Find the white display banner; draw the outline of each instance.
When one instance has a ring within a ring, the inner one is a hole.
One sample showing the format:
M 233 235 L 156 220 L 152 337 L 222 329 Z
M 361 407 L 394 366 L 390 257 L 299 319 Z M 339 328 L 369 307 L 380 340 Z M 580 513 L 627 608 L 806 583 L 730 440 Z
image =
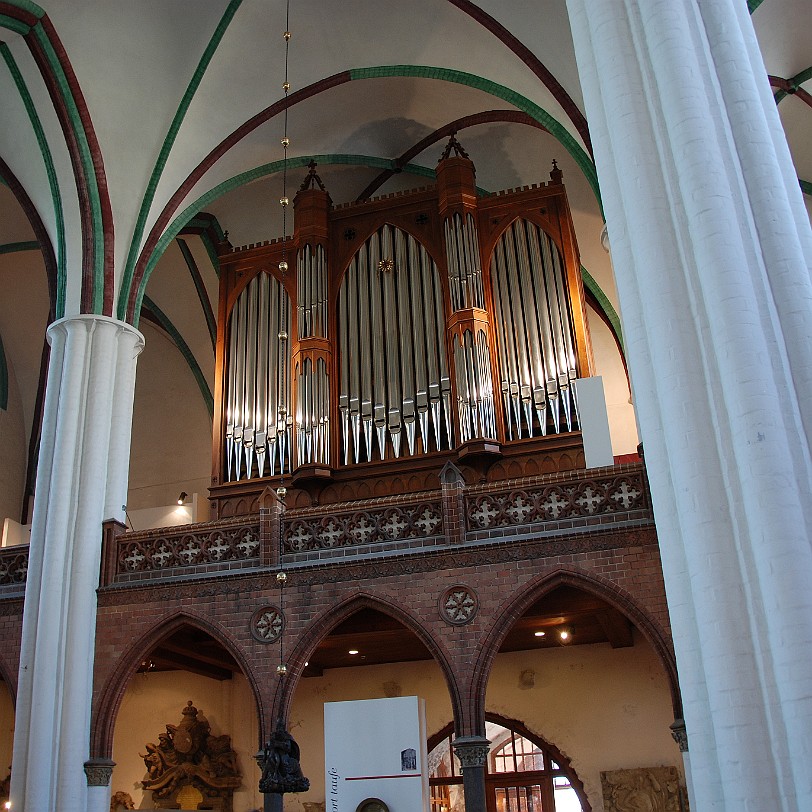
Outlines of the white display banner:
M 429 812 L 429 800 L 424 699 L 412 696 L 383 699 L 325 703 L 325 778 L 326 812 L 355 812 L 366 799 L 379 799 L 392 812 Z

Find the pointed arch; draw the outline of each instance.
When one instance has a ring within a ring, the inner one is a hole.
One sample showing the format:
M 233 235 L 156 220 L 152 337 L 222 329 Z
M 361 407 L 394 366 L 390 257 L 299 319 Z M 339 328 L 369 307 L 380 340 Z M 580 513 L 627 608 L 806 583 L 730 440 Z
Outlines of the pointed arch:
M 115 722 L 127 687 L 139 664 L 161 641 L 183 627 L 191 627 L 204 632 L 221 644 L 238 663 L 252 690 L 260 723 L 263 717 L 262 695 L 246 656 L 240 645 L 222 625 L 197 612 L 187 610 L 173 612 L 160 620 L 148 631 L 130 645 L 119 657 L 115 667 L 109 675 L 95 703 L 91 725 L 90 758 L 111 758 Z
M 670 637 L 661 626 L 629 593 L 610 581 L 598 575 L 573 567 L 562 567 L 538 576 L 525 584 L 519 592 L 508 597 L 494 615 L 494 619 L 483 639 L 479 655 L 472 674 L 470 697 L 470 713 L 480 726 L 484 725 L 484 714 L 486 690 L 495 657 L 511 628 L 534 603 L 560 586 L 570 586 L 604 600 L 628 618 L 640 631 L 655 651 L 662 664 L 668 681 L 675 720 L 682 717 L 682 705 L 677 676 L 676 662 Z
M 484 721 L 497 724 L 509 731 L 516 733 L 540 747 L 563 770 L 577 794 L 582 808 L 582 812 L 592 812 L 592 808 L 587 796 L 583 782 L 572 766 L 570 757 L 556 745 L 528 727 L 521 720 L 486 711 Z M 427 750 L 430 755 L 432 750 L 445 739 L 456 734 L 453 720 L 427 738 Z
M 440 644 L 418 619 L 393 602 L 366 592 L 359 592 L 325 611 L 315 619 L 286 657 L 288 676 L 284 681 L 277 681 L 274 691 L 268 720 L 263 720 L 268 732 L 277 718 L 287 720 L 294 695 L 304 670 L 304 665 L 310 658 L 320 642 L 340 624 L 361 609 L 369 608 L 390 616 L 416 635 L 433 656 L 445 678 L 451 701 L 453 716 L 457 724 L 461 718 L 462 704 L 458 685 L 447 654 Z
M 136 319 L 147 281 L 162 251 L 161 243 L 176 236 L 170 227 L 173 217 L 186 197 L 217 161 L 257 127 L 288 109 L 321 93 L 352 81 L 402 77 L 437 80 L 472 87 L 512 104 L 538 121 L 561 143 L 582 171 L 591 187 L 602 210 L 600 194 L 595 166 L 588 154 L 568 130 L 542 107 L 516 91 L 485 78 L 461 71 L 422 65 L 391 65 L 347 70 L 322 79 L 286 96 L 248 119 L 215 147 L 191 172 L 167 202 L 154 223 L 144 243 L 136 263 L 131 272 L 125 272 L 118 298 L 118 317 L 131 322 Z M 185 212 L 184 225 L 193 212 Z
M 114 224 L 102 153 L 82 91 L 67 53 L 50 19 L 43 9 L 29 0 L 1 0 L 0 5 L 0 25 L 22 35 L 40 72 L 64 136 L 77 187 L 82 233 L 82 273 L 81 312 L 113 316 L 114 283 L 113 268 L 113 246 Z
M 60 277 L 56 256 L 50 237 L 38 211 L 24 188 L 4 160 L 0 156 L 0 177 L 8 186 L 24 213 L 33 231 L 38 243 L 37 248 L 41 251 L 46 274 L 49 298 L 49 304 L 48 323 L 54 320 L 59 312 L 60 295 L 59 291 L 64 288 L 65 279 Z

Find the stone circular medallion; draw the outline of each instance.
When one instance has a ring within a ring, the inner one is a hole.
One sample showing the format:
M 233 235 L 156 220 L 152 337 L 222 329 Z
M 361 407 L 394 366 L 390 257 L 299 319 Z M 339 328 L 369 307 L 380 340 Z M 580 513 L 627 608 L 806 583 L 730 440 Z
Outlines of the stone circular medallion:
M 467 586 L 461 585 L 455 585 L 446 590 L 440 598 L 439 609 L 441 617 L 448 623 L 452 625 L 464 625 L 472 621 L 478 610 L 478 599 L 475 592 Z
M 284 616 L 281 610 L 272 606 L 267 606 L 259 609 L 254 613 L 251 619 L 250 628 L 252 636 L 260 642 L 271 643 L 279 639 L 284 628 L 285 623 Z

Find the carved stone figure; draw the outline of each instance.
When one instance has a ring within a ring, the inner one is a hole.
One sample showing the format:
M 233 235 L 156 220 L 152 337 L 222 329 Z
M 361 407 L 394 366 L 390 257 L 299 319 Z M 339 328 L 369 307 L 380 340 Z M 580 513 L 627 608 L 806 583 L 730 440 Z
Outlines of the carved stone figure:
M 626 769 L 601 773 L 605 812 L 681 812 L 679 774 L 675 767 L 654 767 L 652 768 Z
M 280 722 L 264 750 L 263 772 L 259 784 L 259 788 L 262 793 L 281 794 L 287 793 L 304 792 L 309 789 L 310 783 L 303 775 L 300 764 L 300 748 L 291 735 Z
M 110 805 L 110 812 L 118 812 L 121 810 L 134 810 L 135 808 L 134 801 L 129 793 L 122 791 L 118 791 L 112 795 Z
M 158 734 L 158 744 L 146 743 L 146 753 L 141 754 L 147 770 L 147 777 L 141 782 L 144 789 L 152 791 L 156 805 L 173 800 L 184 787 L 193 786 L 208 799 L 222 798 L 221 808 L 230 810 L 233 791 L 241 785 L 241 776 L 237 766 L 236 753 L 232 750 L 230 735 L 212 736 L 210 725 L 204 717 L 198 717 L 199 712 L 190 699 L 182 713 L 182 720 L 178 725 L 166 724 L 166 733 Z

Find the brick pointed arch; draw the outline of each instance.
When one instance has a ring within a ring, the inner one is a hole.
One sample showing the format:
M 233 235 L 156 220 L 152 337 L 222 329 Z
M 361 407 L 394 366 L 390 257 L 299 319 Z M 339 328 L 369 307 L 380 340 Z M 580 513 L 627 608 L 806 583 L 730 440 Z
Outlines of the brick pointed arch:
M 173 613 L 163 618 L 137 640 L 130 645 L 117 660 L 115 668 L 108 675 L 103 686 L 98 686 L 94 699 L 91 726 L 90 758 L 111 758 L 115 723 L 124 694 L 139 664 L 158 643 L 182 627 L 192 627 L 208 634 L 226 648 L 238 663 L 252 690 L 257 707 L 258 719 L 262 719 L 262 696 L 246 657 L 239 644 L 221 625 L 193 612 L 185 611 Z
M 562 585 L 570 586 L 604 600 L 627 617 L 650 643 L 660 659 L 668 681 L 675 720 L 682 717 L 682 705 L 677 676 L 676 662 L 670 637 L 658 622 L 626 591 L 599 575 L 575 568 L 559 568 L 538 576 L 523 586 L 521 590 L 508 598 L 494 615 L 494 619 L 484 637 L 472 676 L 468 713 L 484 731 L 484 714 L 486 689 L 495 657 L 510 630 L 524 613 L 538 600 Z
M 431 653 L 443 673 L 449 691 L 454 719 L 459 721 L 462 705 L 456 678 L 447 653 L 420 621 L 397 605 L 383 598 L 366 593 L 359 593 L 348 598 L 325 611 L 311 623 L 308 629 L 299 639 L 294 648 L 287 653 L 288 677 L 283 681 L 277 681 L 270 706 L 271 713 L 267 722 L 266 731 L 270 730 L 276 719 L 287 720 L 294 694 L 301 678 L 304 666 L 322 640 L 342 622 L 361 609 L 370 608 L 392 617 L 415 634 Z

